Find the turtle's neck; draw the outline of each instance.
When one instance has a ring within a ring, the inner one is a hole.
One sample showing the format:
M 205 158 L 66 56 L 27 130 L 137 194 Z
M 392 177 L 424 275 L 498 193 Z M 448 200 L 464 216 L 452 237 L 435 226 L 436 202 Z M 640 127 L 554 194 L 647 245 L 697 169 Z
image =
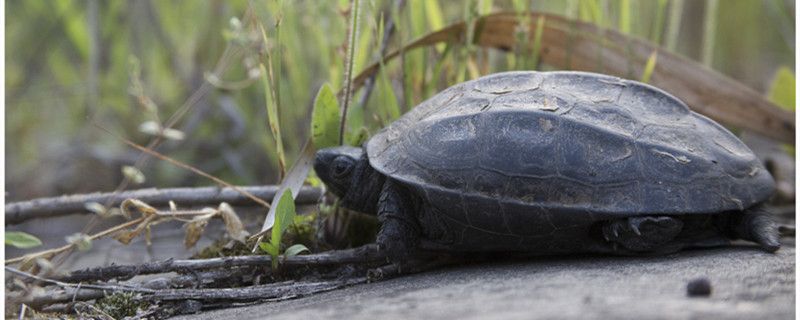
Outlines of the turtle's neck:
M 377 202 L 385 180 L 385 176 L 370 166 L 368 156 L 365 151 L 358 162 L 353 174 L 353 179 L 348 192 L 342 199 L 342 206 L 352 210 L 373 215 L 377 213 Z

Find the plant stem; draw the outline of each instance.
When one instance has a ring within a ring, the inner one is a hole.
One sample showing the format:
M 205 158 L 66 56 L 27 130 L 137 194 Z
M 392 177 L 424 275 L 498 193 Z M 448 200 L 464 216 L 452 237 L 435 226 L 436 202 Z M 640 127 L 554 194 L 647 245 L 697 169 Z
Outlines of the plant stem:
M 703 44 L 702 49 L 701 60 L 705 66 L 711 67 L 713 62 L 713 58 L 716 36 L 716 22 L 719 0 L 708 0 L 706 3 L 704 23 Z
M 344 137 L 346 129 L 347 114 L 352 94 L 352 76 L 356 43 L 359 20 L 359 14 L 360 0 L 351 0 L 351 20 L 350 31 L 348 37 L 346 64 L 346 67 L 344 100 L 340 125 L 339 140 L 341 146 L 344 142 Z

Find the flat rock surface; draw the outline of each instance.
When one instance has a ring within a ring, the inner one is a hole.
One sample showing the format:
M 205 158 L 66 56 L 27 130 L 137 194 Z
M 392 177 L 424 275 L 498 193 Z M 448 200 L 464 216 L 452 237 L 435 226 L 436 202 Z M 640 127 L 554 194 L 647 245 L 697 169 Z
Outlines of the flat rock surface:
M 562 318 L 577 319 L 792 319 L 795 315 L 795 249 L 793 239 L 775 254 L 769 254 L 747 245 L 724 248 L 688 251 L 657 257 L 566 257 L 510 261 L 454 267 L 367 284 L 359 285 L 303 298 L 207 312 L 179 317 L 183 319 L 554 319 Z M 711 281 L 712 291 L 710 297 L 687 297 L 687 282 L 704 276 Z

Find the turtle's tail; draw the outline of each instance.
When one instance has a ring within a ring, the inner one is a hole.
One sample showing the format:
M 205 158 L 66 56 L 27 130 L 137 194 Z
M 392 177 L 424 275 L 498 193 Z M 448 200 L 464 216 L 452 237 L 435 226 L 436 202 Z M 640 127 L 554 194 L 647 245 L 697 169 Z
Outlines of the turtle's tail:
M 775 252 L 780 248 L 779 235 L 776 224 L 773 221 L 770 212 L 765 209 L 763 205 L 758 205 L 741 212 L 734 213 L 729 225 L 730 230 L 735 238 L 739 238 L 758 243 L 766 252 Z

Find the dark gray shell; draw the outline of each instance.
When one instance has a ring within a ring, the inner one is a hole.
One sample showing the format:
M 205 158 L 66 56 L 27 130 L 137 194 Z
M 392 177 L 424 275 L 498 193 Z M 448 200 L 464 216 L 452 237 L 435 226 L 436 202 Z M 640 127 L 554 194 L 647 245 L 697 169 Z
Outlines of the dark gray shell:
M 422 192 L 457 194 L 461 197 L 574 212 L 605 213 L 615 215 L 712 213 L 747 208 L 768 198 L 773 193 L 774 181 L 753 153 L 731 133 L 710 119 L 690 111 L 686 105 L 672 96 L 652 86 L 608 76 L 581 72 L 508 72 L 488 76 L 451 87 L 429 99 L 375 135 L 367 144 L 366 149 L 372 166 L 387 176 L 405 183 Z

